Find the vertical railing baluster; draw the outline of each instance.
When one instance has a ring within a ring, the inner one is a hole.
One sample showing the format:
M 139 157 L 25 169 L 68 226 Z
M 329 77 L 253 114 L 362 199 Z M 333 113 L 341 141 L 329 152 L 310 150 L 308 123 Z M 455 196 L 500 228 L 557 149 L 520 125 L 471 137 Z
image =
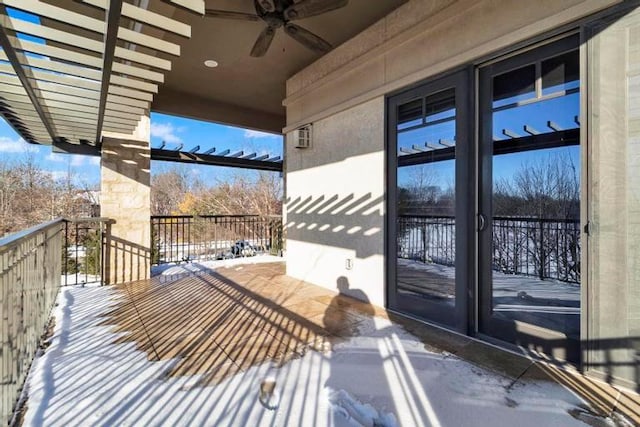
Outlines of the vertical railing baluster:
M 75 233 L 74 236 L 74 240 L 75 262 L 75 279 L 74 284 L 77 284 L 78 282 L 79 265 L 78 260 L 78 224 L 76 221 L 74 224 Z
M 103 222 L 98 222 L 99 232 L 98 243 L 99 251 L 99 255 L 100 265 L 98 270 L 97 270 L 100 274 L 100 286 L 104 285 L 104 247 L 104 228 L 105 226 Z
M 68 247 L 69 243 L 68 226 L 68 222 L 66 219 L 64 222 L 65 233 L 64 242 L 64 264 L 63 269 L 65 273 L 65 276 L 64 283 L 66 287 L 68 283 L 68 273 L 69 275 L 68 268 Z

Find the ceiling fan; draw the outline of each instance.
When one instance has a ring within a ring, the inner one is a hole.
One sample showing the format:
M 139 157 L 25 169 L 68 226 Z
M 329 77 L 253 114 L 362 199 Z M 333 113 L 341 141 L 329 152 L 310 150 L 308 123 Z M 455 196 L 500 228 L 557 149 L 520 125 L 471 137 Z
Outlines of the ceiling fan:
M 349 0 L 302 0 L 298 1 L 290 0 L 254 0 L 256 14 L 210 9 L 206 9 L 205 15 L 211 17 L 250 21 L 264 21 L 267 25 L 258 37 L 250 53 L 251 57 L 261 57 L 265 55 L 271 44 L 278 28 L 283 27 L 286 34 L 309 49 L 319 52 L 325 53 L 332 49 L 332 45 L 328 42 L 315 34 L 291 22 L 295 20 L 302 19 L 318 15 L 347 6 Z

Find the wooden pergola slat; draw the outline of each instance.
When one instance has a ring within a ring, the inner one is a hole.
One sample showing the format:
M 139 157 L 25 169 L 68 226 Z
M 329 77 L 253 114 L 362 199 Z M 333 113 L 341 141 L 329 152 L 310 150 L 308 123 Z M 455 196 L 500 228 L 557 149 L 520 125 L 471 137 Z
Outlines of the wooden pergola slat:
M 91 90 L 78 87 L 68 86 L 41 80 L 34 80 L 38 90 L 47 93 L 53 93 L 63 95 L 70 95 L 81 99 L 96 100 L 100 100 L 100 92 L 96 90 Z M 10 93 L 15 93 L 24 94 L 24 90 L 18 77 L 0 73 L 0 88 L 2 88 Z M 110 90 L 107 96 L 107 100 L 113 104 L 120 104 L 145 109 L 149 109 L 149 102 L 142 101 L 124 96 L 112 95 Z
M 37 0 L 0 0 L 0 112 L 21 135 L 30 142 L 58 143 L 64 141 L 99 145 L 103 130 L 129 134 L 134 131 L 142 116 L 148 114 L 154 94 L 158 92 L 158 85 L 164 82 L 164 71 L 171 71 L 171 62 L 158 54 L 180 55 L 180 48 L 178 44 L 140 32 L 142 27 L 137 24 L 130 30 L 127 19 L 186 37 L 191 35 L 190 26 L 171 18 L 119 0 L 79 0 L 90 6 L 104 10 L 104 20 L 84 14 L 81 9 L 68 10 L 59 5 Z M 204 12 L 204 0 L 183 0 L 169 3 L 200 13 Z M 39 18 L 33 21 L 9 14 L 5 6 L 24 11 Z M 62 25 L 55 28 L 48 24 L 53 21 Z M 118 45 L 118 41 L 128 42 L 125 46 Z M 37 38 L 27 40 L 22 34 Z M 144 51 L 137 50 L 136 46 L 145 47 Z
M 122 11 L 121 12 L 122 16 L 129 18 L 138 22 L 150 25 L 160 29 L 168 31 L 189 38 L 191 37 L 191 30 L 190 26 L 164 16 L 133 5 L 128 3 L 123 3 Z M 105 9 L 107 8 L 108 0 L 82 0 L 83 2 L 99 8 Z
M 18 56 L 12 46 L 5 28 L 0 25 L 0 45 L 12 66 L 16 75 L 20 80 L 33 106 L 52 141 L 56 138 L 56 133 L 52 124 L 45 114 L 45 110 L 38 100 L 29 80 L 22 65 L 20 63 Z M 0 13 L 6 13 L 4 6 L 0 5 Z
M 86 29 L 104 35 L 106 27 L 102 21 L 88 16 L 35 0 L 3 0 L 4 4 L 31 13 L 76 27 Z M 82 48 L 99 52 L 101 42 L 92 40 L 63 31 L 13 18 L 4 15 L 3 19 L 9 21 L 9 25 L 3 20 L 2 25 L 12 28 L 16 31 L 71 45 L 78 46 Z M 180 56 L 180 46 L 176 44 L 121 27 L 117 21 L 117 37 L 122 40 L 140 45 L 176 56 Z M 114 3 L 110 2 L 109 10 Z

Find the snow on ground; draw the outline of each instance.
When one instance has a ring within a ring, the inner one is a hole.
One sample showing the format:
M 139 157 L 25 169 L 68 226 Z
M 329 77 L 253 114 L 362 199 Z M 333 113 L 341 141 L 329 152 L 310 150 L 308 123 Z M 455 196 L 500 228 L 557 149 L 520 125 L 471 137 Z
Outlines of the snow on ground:
M 181 274 L 209 270 L 224 267 L 228 268 L 239 265 L 280 262 L 284 262 L 284 258 L 265 254 L 248 257 L 242 257 L 219 260 L 199 261 L 196 263 L 185 262 L 179 263 L 169 263 L 151 267 L 151 276 L 162 275 L 168 275 Z
M 377 318 L 362 327 L 360 335 L 337 345 L 328 353 L 311 352 L 278 368 L 269 363 L 253 367 L 214 386 L 196 386 L 199 376 L 171 377 L 166 375 L 176 360 L 152 362 L 132 343 L 114 343 L 120 335 L 112 326 L 103 325 L 105 314 L 118 304 L 118 295 L 113 287 L 77 287 L 62 288 L 55 311 L 56 325 L 51 344 L 44 354 L 35 359 L 25 387 L 29 397 L 23 426 L 156 426 L 396 426 L 576 426 L 585 424 L 569 415 L 568 411 L 579 412 L 584 402 L 559 385 L 541 382 L 519 382 L 514 386 L 511 380 L 470 364 L 447 353 L 441 354 L 426 351 L 422 343 L 392 322 Z M 275 391 L 267 406 L 278 405 L 274 410 L 268 409 L 259 402 L 260 383 L 271 376 L 276 382 Z M 614 425 L 610 420 L 598 420 L 607 425 Z M 184 263 L 180 268 L 192 268 Z
M 61 275 L 61 282 L 62 286 L 67 286 L 79 284 L 84 285 L 100 285 L 100 275 L 92 275 L 81 273 L 75 274 Z

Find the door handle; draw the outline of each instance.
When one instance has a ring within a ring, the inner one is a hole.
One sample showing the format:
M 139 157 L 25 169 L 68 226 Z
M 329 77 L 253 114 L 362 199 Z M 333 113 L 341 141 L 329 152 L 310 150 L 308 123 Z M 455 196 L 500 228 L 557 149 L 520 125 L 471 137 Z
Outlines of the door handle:
M 479 213 L 477 215 L 478 220 L 478 224 L 477 225 L 478 231 L 484 231 L 486 227 L 486 218 L 483 214 Z

